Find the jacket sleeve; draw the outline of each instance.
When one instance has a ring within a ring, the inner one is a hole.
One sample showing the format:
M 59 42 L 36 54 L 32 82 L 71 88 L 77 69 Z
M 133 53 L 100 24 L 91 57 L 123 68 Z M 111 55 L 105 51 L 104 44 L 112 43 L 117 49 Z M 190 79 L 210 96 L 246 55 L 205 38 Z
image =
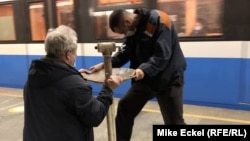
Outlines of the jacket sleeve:
M 73 106 L 77 115 L 79 116 L 79 118 L 85 126 L 90 127 L 95 127 L 99 125 L 102 122 L 106 115 L 108 111 L 110 105 L 112 104 L 113 100 L 113 94 L 112 90 L 107 87 L 103 86 L 103 87 L 98 95 L 99 96 L 94 96 L 92 91 L 92 87 L 86 82 L 85 82 L 84 86 L 76 88 L 71 90 L 73 95 L 74 95 L 71 101 L 71 103 Z
M 166 67 L 171 59 L 172 55 L 172 45 L 171 47 L 172 41 L 172 37 L 170 29 L 163 24 L 160 24 L 159 27 L 154 36 L 155 36 L 154 51 L 153 55 L 149 58 L 147 62 L 141 64 L 138 68 L 142 69 L 147 75 L 147 76 L 151 77 L 156 75 Z

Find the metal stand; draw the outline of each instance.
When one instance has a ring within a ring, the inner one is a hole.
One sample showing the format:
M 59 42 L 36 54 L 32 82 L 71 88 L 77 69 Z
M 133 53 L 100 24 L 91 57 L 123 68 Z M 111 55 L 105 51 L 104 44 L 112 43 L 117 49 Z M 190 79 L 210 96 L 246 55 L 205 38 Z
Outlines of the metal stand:
M 111 59 L 112 51 L 113 53 L 116 49 L 115 43 L 114 42 L 108 43 L 98 43 L 98 46 L 97 44 L 96 49 L 99 51 L 97 52 L 102 52 L 104 58 L 104 62 L 105 76 L 106 78 L 110 76 L 112 73 L 112 66 Z M 113 103 L 110 107 L 110 108 L 107 115 L 107 121 L 108 133 L 108 137 L 109 141 L 114 141 L 116 140 L 115 119 L 114 120 L 115 114 L 115 110 L 114 105 Z

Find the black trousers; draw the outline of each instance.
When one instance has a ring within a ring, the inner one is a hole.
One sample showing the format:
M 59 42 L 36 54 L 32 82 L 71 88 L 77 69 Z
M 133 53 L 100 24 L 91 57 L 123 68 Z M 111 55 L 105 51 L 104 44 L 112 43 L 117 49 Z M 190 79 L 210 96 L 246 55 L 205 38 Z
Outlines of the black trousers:
M 139 82 L 134 83 L 128 91 L 125 96 L 121 98 L 118 104 L 117 114 L 115 119 L 116 125 L 116 131 L 117 141 L 130 141 L 130 140 L 132 133 L 134 122 L 135 117 L 138 115 L 146 103 L 151 99 L 155 97 L 157 98 L 158 102 L 164 122 L 166 125 L 173 124 L 185 124 L 185 122 L 183 116 L 183 88 L 184 82 L 183 78 L 179 78 L 175 80 L 174 80 L 170 87 L 166 88 L 166 90 L 159 92 L 153 91 L 149 86 Z

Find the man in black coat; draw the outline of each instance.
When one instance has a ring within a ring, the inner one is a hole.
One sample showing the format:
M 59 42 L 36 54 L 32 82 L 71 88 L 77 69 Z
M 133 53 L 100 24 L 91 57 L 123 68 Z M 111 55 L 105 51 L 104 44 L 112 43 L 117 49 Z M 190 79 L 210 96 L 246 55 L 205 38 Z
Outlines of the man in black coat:
M 150 10 L 146 9 L 135 9 L 134 12 L 129 12 L 123 9 L 117 9 L 112 12 L 109 18 L 109 26 L 113 32 L 126 35 L 123 45 L 123 49 L 112 56 L 112 67 L 120 67 L 129 62 L 130 64 L 130 68 L 135 69 L 134 77 L 132 80 L 132 85 L 126 93 L 120 100 L 118 104 L 118 108 L 116 118 L 116 127 L 117 141 L 129 141 L 133 130 L 134 120 L 148 100 L 153 98 L 157 98 L 158 102 L 164 122 L 167 125 L 186 124 L 183 117 L 183 97 L 184 75 L 186 68 L 186 61 L 180 46 L 177 34 L 168 14 L 162 11 L 154 9 Z M 90 68 L 91 73 L 105 68 L 103 63 L 100 63 Z
M 106 79 L 102 89 L 97 97 L 92 95 L 92 88 L 82 76 L 80 72 L 73 67 L 76 59 L 77 43 L 77 37 L 76 32 L 67 26 L 61 25 L 47 34 L 45 41 L 45 50 L 47 54 L 44 58 L 33 60 L 29 69 L 27 81 L 24 87 L 24 105 L 25 109 L 24 118 L 23 141 L 94 141 L 93 127 L 98 126 L 104 119 L 113 101 L 113 90 L 122 82 L 122 78 L 113 75 Z

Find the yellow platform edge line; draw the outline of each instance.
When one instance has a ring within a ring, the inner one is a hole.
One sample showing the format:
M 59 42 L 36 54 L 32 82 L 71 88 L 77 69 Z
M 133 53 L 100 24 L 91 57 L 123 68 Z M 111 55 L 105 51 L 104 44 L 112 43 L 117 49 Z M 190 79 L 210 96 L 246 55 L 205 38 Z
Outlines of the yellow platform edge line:
M 218 117 L 210 116 L 200 115 L 196 114 L 192 114 L 184 113 L 184 117 L 188 117 L 199 118 L 205 119 L 218 120 L 223 121 L 234 122 L 246 124 L 250 124 L 250 121 L 248 120 L 242 120 L 227 118 Z M 158 110 L 147 109 L 143 109 L 142 111 L 156 113 L 160 113 L 160 111 Z
M 11 94 L 0 94 L 0 96 L 4 96 L 13 97 L 23 97 L 23 95 Z
M 199 118 L 206 119 L 217 120 L 230 122 L 234 122 L 246 124 L 250 124 L 250 121 L 248 120 L 242 120 L 227 118 L 218 117 L 210 116 L 201 115 L 193 114 L 184 113 L 184 116 L 187 117 Z M 144 109 L 141 110 L 145 112 L 160 113 L 160 111 L 159 110 L 147 109 L 144 108 Z M 6 94 L 0 94 L 1 95 L 5 96 L 18 97 L 23 97 L 22 95 Z

